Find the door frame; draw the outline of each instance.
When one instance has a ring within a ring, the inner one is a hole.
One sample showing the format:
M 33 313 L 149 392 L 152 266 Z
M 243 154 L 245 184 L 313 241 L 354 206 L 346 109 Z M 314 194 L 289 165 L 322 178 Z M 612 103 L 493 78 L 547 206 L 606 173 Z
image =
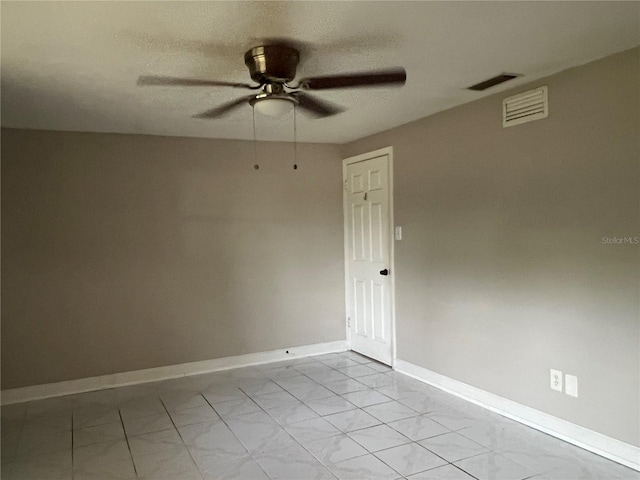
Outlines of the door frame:
M 388 162 L 388 201 L 389 269 L 391 273 L 390 277 L 390 303 L 391 357 L 391 367 L 395 367 L 396 359 L 396 324 L 395 320 L 396 316 L 395 307 L 395 242 L 394 229 L 395 231 L 393 201 L 394 195 L 393 184 L 393 146 L 388 146 L 377 150 L 342 159 L 343 169 L 343 223 L 345 275 L 345 321 L 347 348 L 351 348 L 351 330 L 349 322 L 351 303 L 351 299 L 349 293 L 349 260 L 348 256 L 347 195 L 345 195 L 345 183 L 347 180 L 347 166 L 352 164 L 361 162 L 382 156 L 387 154 Z

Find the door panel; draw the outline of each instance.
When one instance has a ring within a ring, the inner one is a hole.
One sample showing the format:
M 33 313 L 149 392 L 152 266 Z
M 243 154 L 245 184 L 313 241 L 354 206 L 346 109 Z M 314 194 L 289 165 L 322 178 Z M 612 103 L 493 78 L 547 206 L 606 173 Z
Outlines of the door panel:
M 384 363 L 391 364 L 392 358 L 392 346 L 391 323 L 392 313 L 390 276 L 381 275 L 380 271 L 390 268 L 390 213 L 389 156 L 385 154 L 345 165 L 345 222 L 347 273 L 347 291 L 350 340 L 352 349 Z

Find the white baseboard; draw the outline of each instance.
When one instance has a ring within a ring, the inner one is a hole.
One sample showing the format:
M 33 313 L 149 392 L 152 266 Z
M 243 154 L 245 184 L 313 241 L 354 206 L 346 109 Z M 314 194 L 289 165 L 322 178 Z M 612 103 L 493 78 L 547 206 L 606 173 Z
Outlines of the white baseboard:
M 421 381 L 482 407 L 575 445 L 636 470 L 640 470 L 640 448 L 532 408 L 507 399 L 448 377 L 444 376 L 403 360 L 397 359 L 395 366 L 396 371 Z
M 346 351 L 347 347 L 346 341 L 337 341 L 241 355 L 181 364 L 146 369 L 79 379 L 11 389 L 1 391 L 0 402 L 4 405 L 66 395 L 163 380 L 242 367 L 269 363 L 316 355 Z

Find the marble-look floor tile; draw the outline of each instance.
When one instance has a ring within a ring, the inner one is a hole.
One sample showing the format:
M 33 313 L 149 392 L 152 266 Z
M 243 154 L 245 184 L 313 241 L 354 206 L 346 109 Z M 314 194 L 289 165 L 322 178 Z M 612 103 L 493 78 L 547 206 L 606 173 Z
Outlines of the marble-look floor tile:
M 128 439 L 131 452 L 134 457 L 142 455 L 170 450 L 176 446 L 182 446 L 183 444 L 181 437 L 175 429 L 171 429 L 134 436 Z
M 360 364 L 350 359 L 339 356 L 339 357 L 334 358 L 320 361 L 331 368 L 338 369 L 347 367 L 360 365 Z
M 73 443 L 74 447 L 78 447 L 107 441 L 111 441 L 125 438 L 125 435 L 122 424 L 119 420 L 117 423 L 112 423 L 79 429 L 73 431 Z
M 200 423 L 215 421 L 219 419 L 219 417 L 215 411 L 207 404 L 199 407 L 171 412 L 170 415 L 174 423 L 177 427 L 182 426 Z
M 344 355 L 345 352 L 332 352 L 334 353 L 330 353 L 318 355 L 310 357 L 306 357 L 306 358 L 315 360 L 322 363 L 326 363 L 327 361 L 339 359 L 346 358 Z
M 0 417 L 3 422 L 8 419 L 13 419 L 22 421 L 25 419 L 27 408 L 27 403 L 17 403 L 13 404 L 6 404 L 1 406 L 0 411 Z
M 213 422 L 190 425 L 182 427 L 177 427 L 185 445 L 197 448 L 208 453 L 227 454 L 244 454 L 246 450 L 226 424 L 222 422 Z
M 413 388 L 402 384 L 396 383 L 375 387 L 376 391 L 377 391 L 395 400 L 399 400 L 413 396 L 420 396 L 421 399 L 425 395 L 419 392 L 418 392 Z
M 114 390 L 116 401 L 115 405 L 120 407 L 125 404 L 137 399 L 141 399 L 153 397 L 157 397 L 157 392 L 152 388 L 148 386 L 150 384 L 141 384 L 137 385 L 132 385 L 115 389 Z
M 360 364 L 361 365 L 343 367 L 338 369 L 338 371 L 352 378 L 363 377 L 361 376 L 372 375 L 379 372 L 369 367 L 368 365 Z
M 111 405 L 84 405 L 73 410 L 73 428 L 77 429 L 100 425 L 117 422 L 120 422 L 120 415 L 117 408 Z
M 405 476 L 411 475 L 417 473 L 433 468 L 447 464 L 448 462 L 416 443 L 411 443 L 376 452 L 375 455 L 399 473 Z
M 203 393 L 209 389 L 217 387 L 222 387 L 226 382 L 226 371 L 219 371 L 221 372 L 216 372 L 194 375 L 188 377 L 195 390 Z
M 365 385 L 359 382 L 355 379 L 350 378 L 345 380 L 340 380 L 333 382 L 329 382 L 323 385 L 330 390 L 335 394 L 342 395 L 363 390 L 367 390 L 370 388 Z
M 450 462 L 454 462 L 487 452 L 486 448 L 456 433 L 452 432 L 441 435 L 428 438 L 419 442 L 423 446 L 433 452 Z
M 335 396 L 311 400 L 304 403 L 321 416 L 333 414 L 355 409 L 357 407 L 338 395 L 333 395 Z
M 246 395 L 251 396 L 264 395 L 283 391 L 282 387 L 281 387 L 274 382 L 270 380 L 261 379 L 253 382 L 244 382 L 239 385 L 239 387 Z
M 374 370 L 375 371 L 380 373 L 384 373 L 391 372 L 392 368 L 390 366 L 380 363 L 376 362 L 372 362 L 366 364 L 367 367 Z
M 308 443 L 305 446 L 319 461 L 326 465 L 333 464 L 352 458 L 368 454 L 369 452 L 345 434 L 341 434 L 315 440 Z
M 2 465 L 14 461 L 17 454 L 17 449 L 20 433 L 20 428 L 12 432 L 8 432 L 5 427 L 2 430 L 2 437 L 0 441 L 0 447 L 1 459 Z
M 360 354 L 353 351 L 347 351 L 340 354 L 345 358 L 347 358 L 352 360 L 360 364 L 365 364 L 374 362 L 373 361 L 373 360 L 365 356 Z
M 408 480 L 477 480 L 452 464 L 443 466 L 432 469 L 413 475 L 407 477 Z
M 278 407 L 267 409 L 266 412 L 279 424 L 284 425 L 320 417 L 319 415 L 302 403 L 299 402 L 295 404 L 289 404 Z
M 289 378 L 302 375 L 300 372 L 291 366 L 276 368 L 265 371 L 265 376 L 276 383 L 277 380 Z
M 392 399 L 373 389 L 362 390 L 344 394 L 341 396 L 355 405 L 361 408 L 392 401 Z
M 350 432 L 382 424 L 379 420 L 360 409 L 356 409 L 325 416 L 324 418 L 343 432 Z
M 326 398 L 336 396 L 333 392 L 323 386 L 317 384 L 312 385 L 307 385 L 300 387 L 290 389 L 289 392 L 290 393 L 299 400 L 305 402 L 316 399 Z
M 554 444 L 556 448 L 561 445 L 560 449 L 576 464 L 584 466 L 592 466 L 617 478 L 628 480 L 640 480 L 640 472 L 619 464 L 575 446 L 569 444 L 565 442 L 558 441 Z M 554 448 L 550 447 L 546 450 L 557 450 Z M 549 445 L 551 439 L 546 439 Z
M 329 372 L 333 370 L 332 368 L 320 362 L 312 362 L 310 363 L 296 365 L 294 368 L 304 375 L 308 375 L 310 373 L 325 373 Z
M 340 434 L 340 431 L 330 423 L 323 418 L 316 418 L 312 419 L 285 425 L 285 429 L 299 442 L 304 444 L 317 439 Z
M 136 398 L 128 401 L 120 405 L 120 412 L 123 420 L 165 413 L 165 408 L 158 396 L 146 396 L 148 397 Z
M 51 433 L 56 432 L 61 432 L 70 431 L 72 428 L 72 418 L 71 414 L 58 415 L 58 413 L 50 414 L 48 413 L 38 417 L 27 418 L 24 423 L 23 431 L 36 430 L 47 430 Z
M 175 428 L 169 416 L 165 411 L 164 413 L 149 416 L 133 418 L 123 419 L 124 428 L 127 436 L 132 436 Z
M 172 391 L 163 393 L 160 396 L 161 401 L 170 413 L 188 409 L 191 409 L 199 407 L 208 406 L 207 402 L 201 394 L 193 392 Z
M 410 443 L 409 439 L 386 425 L 381 425 L 355 431 L 347 434 L 353 439 L 369 451 L 374 452 L 408 443 Z
M 307 387 L 319 384 L 305 375 L 300 375 L 294 377 L 275 380 L 275 384 L 276 383 L 287 391 L 291 392 L 291 390 L 303 387 Z
M 439 399 L 426 394 L 417 392 L 409 393 L 405 390 L 398 400 L 402 404 L 422 414 L 433 413 L 446 409 L 446 403 Z
M 84 467 L 73 469 L 73 480 L 136 480 L 137 476 L 131 458 L 105 463 L 94 463 L 90 462 L 82 466 Z
M 471 416 L 460 411 L 449 408 L 447 409 L 439 409 L 432 413 L 430 412 L 426 414 L 435 421 L 454 431 L 472 427 L 484 423 L 481 419 Z
M 222 417 L 225 418 L 261 411 L 260 407 L 248 397 L 243 398 L 220 403 L 214 403 L 213 407 L 218 414 Z
M 631 470 L 628 475 L 620 476 L 615 475 L 610 471 L 603 470 L 592 464 L 578 462 L 568 463 L 544 473 L 544 477 L 549 480 L 632 480 L 640 478 L 640 473 Z
M 282 390 L 278 392 L 261 395 L 253 396 L 252 398 L 255 403 L 265 410 L 289 404 L 299 403 L 299 400 L 289 393 Z
M 343 461 L 330 466 L 331 471 L 341 480 L 393 480 L 398 479 L 401 475 L 372 454 L 368 455 L 362 456 Z
M 156 480 L 202 480 L 202 477 L 186 448 L 182 446 L 174 445 L 171 449 L 142 455 L 134 457 L 134 461 L 138 475 L 141 480 L 151 479 Z
M 391 401 L 386 403 L 382 403 L 363 408 L 363 410 L 385 423 L 391 422 L 402 419 L 412 417 L 419 415 L 418 413 L 408 407 L 405 406 L 396 401 Z
M 526 475 L 527 480 L 640 480 L 640 473 L 500 416 L 399 373 L 353 352 L 303 358 L 189 377 L 4 406 L 0 409 L 3 480 L 38 479 L 111 480 L 132 480 L 137 477 L 133 463 L 146 456 L 149 469 L 137 478 L 199 479 L 268 478 L 253 456 L 268 455 L 280 462 L 283 477 L 294 476 L 284 468 L 298 454 L 302 457 L 296 471 L 304 476 L 324 478 L 332 468 L 343 478 L 399 478 L 402 474 L 414 480 L 519 479 Z M 436 456 L 455 463 L 409 474 L 425 466 L 417 461 L 425 455 L 412 440 Z M 399 473 L 384 462 L 394 463 Z M 226 414 L 221 419 L 215 407 Z M 297 435 L 297 441 L 284 427 Z M 133 445 L 133 458 L 127 440 Z
M 501 424 L 493 422 L 482 422 L 470 427 L 459 430 L 457 432 L 473 441 L 486 447 L 490 450 L 497 450 L 519 442 L 520 438 L 518 434 L 509 427 L 505 427 Z
M 372 388 L 376 388 L 395 384 L 397 382 L 389 374 L 383 373 L 377 373 L 361 377 L 358 377 L 358 381 Z
M 29 430 L 25 427 L 22 432 L 16 448 L 16 456 L 30 456 L 56 452 L 66 450 L 70 450 L 72 445 L 72 431 L 53 432 L 47 429 L 43 430 L 35 428 Z
M 531 442 L 509 444 L 496 450 L 497 453 L 537 473 L 545 473 L 564 466 L 568 463 L 572 464 L 576 463 L 575 459 L 569 457 L 563 449 L 558 449 L 544 448 Z
M 535 473 L 516 463 L 502 456 L 492 452 L 490 452 L 455 462 L 456 466 L 472 476 L 482 480 L 521 480 L 533 476 Z
M 45 417 L 46 416 L 52 418 L 58 416 L 71 416 L 73 407 L 73 403 L 71 399 L 65 396 L 66 397 L 58 397 L 28 402 L 25 415 L 26 420 L 29 421 L 33 419 Z
M 396 430 L 414 441 L 417 441 L 451 432 L 451 430 L 432 420 L 428 417 L 420 415 L 388 423 L 390 427 Z
M 341 380 L 345 380 L 349 378 L 348 376 L 334 369 L 330 369 L 330 371 L 323 371 L 311 372 L 306 375 L 317 382 L 326 383 Z
M 295 440 L 279 425 L 265 413 L 263 411 L 254 413 L 232 417 L 227 420 L 227 424 L 232 431 L 250 453 L 255 454 L 262 452 L 274 451 L 290 447 L 297 444 Z
M 2 476 L 12 480 L 33 480 L 37 479 L 66 480 L 71 480 L 72 476 L 72 458 L 71 449 L 62 451 L 32 456 L 28 458 L 22 458 L 14 463 L 2 466 Z
M 212 387 L 204 391 L 203 394 L 204 398 L 211 404 L 221 403 L 236 400 L 240 400 L 248 397 L 246 394 L 238 388 L 234 386 L 225 386 L 223 387 Z
M 131 454 L 126 440 L 122 439 L 120 440 L 106 442 L 75 448 L 73 450 L 73 468 L 83 469 L 87 465 L 93 466 L 107 463 L 111 463 L 132 458 Z
M 255 459 L 269 476 L 272 480 L 335 480 L 335 476 L 315 458 L 301 447 L 297 445 L 287 449 L 282 450 L 275 452 L 268 452 L 255 455 Z
M 232 456 L 209 455 L 200 457 L 196 459 L 196 463 L 205 480 L 269 480 L 269 478 L 257 462 L 248 454 L 240 454 Z

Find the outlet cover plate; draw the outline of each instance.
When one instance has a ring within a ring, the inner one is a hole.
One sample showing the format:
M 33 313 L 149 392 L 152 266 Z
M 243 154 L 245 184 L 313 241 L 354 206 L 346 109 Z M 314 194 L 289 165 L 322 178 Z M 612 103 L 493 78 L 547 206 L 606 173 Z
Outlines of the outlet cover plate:
M 577 376 L 567 374 L 565 377 L 565 392 L 566 394 L 574 397 L 578 397 L 578 381 Z
M 563 376 L 562 372 L 558 370 L 550 369 L 550 388 L 557 391 L 562 392 L 563 390 Z

